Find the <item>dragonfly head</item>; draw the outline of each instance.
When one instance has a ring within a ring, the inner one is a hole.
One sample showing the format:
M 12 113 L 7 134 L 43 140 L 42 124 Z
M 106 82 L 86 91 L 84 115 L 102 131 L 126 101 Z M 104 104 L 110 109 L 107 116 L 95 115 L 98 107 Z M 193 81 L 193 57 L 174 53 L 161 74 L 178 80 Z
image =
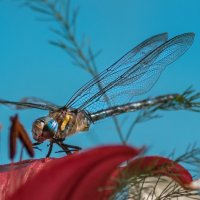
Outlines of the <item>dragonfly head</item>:
M 41 142 L 45 141 L 44 140 L 53 138 L 56 133 L 58 130 L 58 124 L 53 118 L 46 116 L 47 117 L 42 117 L 35 120 L 32 126 L 32 131 L 33 137 L 36 141 Z

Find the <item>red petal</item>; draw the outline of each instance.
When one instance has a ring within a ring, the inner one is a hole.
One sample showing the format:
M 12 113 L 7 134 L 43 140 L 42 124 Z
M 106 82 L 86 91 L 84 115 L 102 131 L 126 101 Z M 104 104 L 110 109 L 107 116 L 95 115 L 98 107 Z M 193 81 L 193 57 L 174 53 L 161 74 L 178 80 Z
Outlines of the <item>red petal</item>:
M 47 163 L 52 160 L 48 158 L 44 159 L 38 160 L 29 160 L 23 161 L 16 163 L 9 164 L 5 165 L 0 165 L 0 199 L 7 199 L 7 195 L 8 196 L 14 192 L 20 187 L 28 180 L 30 179 L 41 170 L 46 167 Z
M 193 181 L 192 177 L 188 170 L 187 170 L 179 164 L 167 158 L 158 156 L 147 156 L 145 157 L 139 158 L 134 160 L 130 163 L 130 167 L 134 170 L 134 174 L 150 173 L 154 175 L 163 175 L 171 178 L 177 182 L 182 186 L 185 187 Z
M 17 138 L 19 138 L 27 151 L 30 156 L 33 157 L 34 155 L 34 151 L 32 145 L 32 143 L 26 131 L 23 126 L 20 122 L 18 118 L 18 115 L 14 115 L 16 116 L 10 118 L 12 125 L 11 123 L 10 132 L 10 157 L 12 161 L 16 153 L 16 144 Z
M 18 131 L 16 129 L 16 125 L 18 121 L 18 118 L 16 114 L 15 116 L 10 118 L 10 119 L 12 123 L 10 129 L 10 141 L 9 139 L 10 145 L 10 157 L 12 161 L 16 153 L 16 141 L 18 137 Z
M 119 181 L 120 178 L 125 179 L 127 179 L 133 176 L 138 176 L 143 174 L 147 174 L 155 176 L 162 176 L 160 175 L 166 176 L 171 178 L 183 187 L 185 188 L 192 189 L 199 187 L 198 183 L 194 186 L 192 177 L 190 173 L 183 167 L 179 164 L 170 159 L 158 156 L 145 156 L 147 157 L 143 157 L 135 159 L 129 162 L 129 164 L 125 167 L 123 167 L 115 171 L 112 175 L 112 179 L 110 179 L 107 183 L 107 187 L 115 189 L 116 187 L 117 189 L 118 184 L 115 180 Z M 107 191 L 107 197 L 108 197 L 113 194 L 114 190 L 109 190 L 111 191 Z
M 31 179 L 12 196 L 11 199 L 29 200 L 42 199 L 54 200 L 55 199 L 66 199 L 70 200 L 85 199 L 90 200 L 95 198 L 95 200 L 102 199 L 103 193 L 98 190 L 99 188 L 103 188 L 109 176 L 118 165 L 122 162 L 130 158 L 139 154 L 142 150 L 137 149 L 126 146 L 116 145 L 118 146 L 109 146 L 99 147 L 79 154 L 58 159 L 51 161 L 47 167 Z

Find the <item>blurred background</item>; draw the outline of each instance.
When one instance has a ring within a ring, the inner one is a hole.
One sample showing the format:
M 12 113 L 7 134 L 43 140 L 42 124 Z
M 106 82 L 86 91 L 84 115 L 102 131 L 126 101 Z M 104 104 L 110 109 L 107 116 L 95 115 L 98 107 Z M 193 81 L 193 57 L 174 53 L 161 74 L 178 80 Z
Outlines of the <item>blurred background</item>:
M 199 57 L 200 47 L 200 28 L 199 24 L 200 14 L 200 2 L 195 0 L 170 0 L 166 1 L 154 0 L 149 1 L 147 0 L 104 0 L 100 1 L 96 0 L 75 0 L 71 2 L 71 9 L 79 8 L 79 11 L 76 28 L 76 36 L 80 42 L 83 36 L 94 51 L 101 50 L 101 54 L 96 58 L 96 62 L 99 72 L 112 64 L 128 51 L 135 46 L 150 36 L 164 32 L 168 32 L 170 38 L 182 33 L 189 32 L 195 32 L 196 35 L 194 44 L 184 55 L 165 70 L 156 84 L 147 94 L 139 96 L 136 100 L 171 93 L 181 93 L 187 88 L 192 85 L 195 90 L 200 91 L 200 61 Z M 92 78 L 89 73 L 74 65 L 68 55 L 64 51 L 49 44 L 48 40 L 56 40 L 57 36 L 48 29 L 57 24 L 48 20 L 44 20 L 41 14 L 36 13 L 25 6 L 21 6 L 20 1 L 10 1 L 2 0 L 0 3 L 0 25 L 1 29 L 0 46 L 1 51 L 0 56 L 0 98 L 10 100 L 17 101 L 24 97 L 31 96 L 45 99 L 60 105 L 64 105 L 77 89 Z M 187 111 L 166 111 L 157 113 L 163 117 L 161 118 L 152 120 L 136 125 L 128 142 L 130 144 L 139 147 L 145 145 L 149 148 L 148 154 L 168 155 L 174 150 L 178 155 L 185 152 L 188 145 L 193 144 L 199 145 L 200 123 L 200 113 L 195 113 Z M 80 146 L 85 149 L 99 145 L 121 143 L 120 139 L 113 124 L 112 118 L 96 122 L 87 133 L 79 133 L 66 139 L 66 143 Z M 0 164 L 10 163 L 8 151 L 9 147 L 8 142 L 10 122 L 10 116 L 18 113 L 21 121 L 32 138 L 31 130 L 32 122 L 37 118 L 48 114 L 49 112 L 33 109 L 19 111 L 8 108 L 4 106 L 0 106 L 0 122 L 3 126 L 0 135 Z M 120 117 L 122 132 L 125 135 L 131 123 L 137 115 L 137 113 L 131 113 Z M 42 151 L 36 151 L 36 158 L 40 158 L 45 156 L 47 152 L 47 142 L 41 145 Z M 55 145 L 53 152 L 60 150 Z M 60 157 L 62 154 L 53 154 L 51 155 Z M 125 117 L 127 123 L 122 123 Z M 18 153 L 21 148 L 18 144 Z M 25 154 L 23 158 L 29 158 Z M 15 160 L 19 161 L 19 155 Z

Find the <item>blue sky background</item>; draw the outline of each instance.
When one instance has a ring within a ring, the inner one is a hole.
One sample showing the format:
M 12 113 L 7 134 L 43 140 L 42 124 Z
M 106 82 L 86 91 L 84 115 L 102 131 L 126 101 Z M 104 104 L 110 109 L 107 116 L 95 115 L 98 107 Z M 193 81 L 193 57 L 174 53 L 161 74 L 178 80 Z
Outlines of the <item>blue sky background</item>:
M 153 35 L 164 32 L 168 32 L 170 37 L 187 32 L 195 32 L 196 36 L 194 44 L 190 50 L 181 58 L 166 69 L 153 89 L 145 95 L 140 96 L 141 99 L 150 96 L 155 96 L 163 94 L 182 92 L 191 84 L 196 90 L 200 91 L 200 61 L 199 57 L 200 47 L 200 28 L 199 24 L 200 14 L 200 1 L 194 0 L 170 0 L 166 1 L 154 0 L 104 0 L 100 1 L 96 0 L 75 0 L 72 5 L 80 7 L 77 32 L 79 39 L 83 34 L 89 37 L 93 49 L 97 50 L 101 49 L 103 51 L 97 59 L 97 63 L 99 71 L 103 70 L 132 48 L 145 39 Z M 73 65 L 65 52 L 48 44 L 48 39 L 56 39 L 56 36 L 49 31 L 50 22 L 42 22 L 36 19 L 40 16 L 27 8 L 20 7 L 18 3 L 4 0 L 0 1 L 0 25 L 1 29 L 0 36 L 0 98 L 11 100 L 17 100 L 27 96 L 33 96 L 42 98 L 59 104 L 64 105 L 73 93 L 92 77 L 81 69 Z M 189 144 L 197 143 L 198 146 L 200 142 L 199 136 L 200 132 L 200 114 L 186 111 L 180 111 L 176 112 L 160 112 L 164 117 L 137 125 L 130 139 L 129 144 L 138 146 L 145 145 L 150 147 L 149 154 L 169 155 L 174 149 L 179 154 L 183 153 Z M 119 143 L 120 141 L 113 125 L 112 120 L 108 119 L 93 125 L 88 133 L 79 133 L 67 139 L 67 143 L 81 146 L 83 149 L 102 144 Z M 27 131 L 31 134 L 31 127 L 32 123 L 36 118 L 48 114 L 44 111 L 36 110 L 15 111 L 0 105 L 0 123 L 4 125 L 1 133 L 0 156 L 0 164 L 9 163 L 8 150 L 8 141 L 10 121 L 9 117 L 13 115 L 17 112 Z M 46 144 L 42 145 L 43 152 L 36 151 L 36 158 L 45 157 L 47 149 Z M 129 114 L 129 122 L 137 115 L 133 114 Z M 125 134 L 129 124 L 123 125 L 123 130 Z M 62 156 L 57 154 L 53 154 L 53 156 Z M 55 147 L 54 152 L 59 149 Z M 17 156 L 16 161 L 20 158 Z

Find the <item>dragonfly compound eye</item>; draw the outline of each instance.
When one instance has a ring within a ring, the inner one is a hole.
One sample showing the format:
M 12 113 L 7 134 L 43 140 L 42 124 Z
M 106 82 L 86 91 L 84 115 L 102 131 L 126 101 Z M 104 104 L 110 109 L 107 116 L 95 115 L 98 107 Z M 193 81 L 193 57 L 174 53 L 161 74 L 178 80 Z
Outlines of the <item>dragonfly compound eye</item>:
M 38 119 L 33 123 L 32 129 L 33 137 L 36 141 L 41 142 L 42 142 L 47 139 L 52 139 L 57 132 L 58 130 L 58 124 L 53 118 L 49 117 L 42 117 Z

